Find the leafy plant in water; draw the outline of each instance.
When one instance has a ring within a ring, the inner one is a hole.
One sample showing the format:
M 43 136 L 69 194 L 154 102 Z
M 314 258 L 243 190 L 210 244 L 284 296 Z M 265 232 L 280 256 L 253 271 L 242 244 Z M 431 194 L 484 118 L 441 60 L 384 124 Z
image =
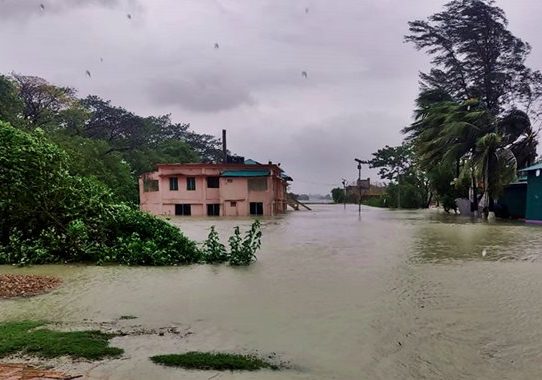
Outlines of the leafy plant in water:
M 234 229 L 234 235 L 230 236 L 228 240 L 230 248 L 230 264 L 235 265 L 234 262 L 237 262 L 241 256 L 242 244 L 242 239 L 239 226 L 235 226 Z
M 230 250 L 230 264 L 236 266 L 247 265 L 256 260 L 255 252 L 261 247 L 261 223 L 256 219 L 252 224 L 250 229 L 246 233 L 244 237 L 242 237 L 238 225 L 234 229 L 234 234 L 229 238 Z
M 221 243 L 219 237 L 218 233 L 216 231 L 215 226 L 211 226 L 209 234 L 207 240 L 204 241 L 202 245 L 202 260 L 207 263 L 223 263 L 229 260 L 229 255 L 224 244 Z

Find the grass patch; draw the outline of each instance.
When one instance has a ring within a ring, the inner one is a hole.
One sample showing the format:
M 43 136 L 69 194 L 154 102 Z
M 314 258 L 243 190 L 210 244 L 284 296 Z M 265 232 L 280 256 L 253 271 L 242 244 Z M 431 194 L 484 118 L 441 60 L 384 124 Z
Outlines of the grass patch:
M 119 348 L 109 347 L 109 341 L 114 335 L 110 334 L 106 334 L 99 331 L 85 331 L 65 332 L 55 331 L 43 328 L 44 322 L 28 321 L 20 322 L 8 322 L 0 324 L 0 358 L 13 354 L 25 354 L 48 358 L 64 356 L 69 356 L 73 358 L 83 358 L 93 360 L 97 360 L 106 357 L 113 357 L 121 355 L 124 351 Z
M 213 370 L 241 370 L 252 371 L 266 368 L 276 370 L 280 367 L 253 355 L 245 355 L 226 353 L 202 352 L 189 352 L 182 354 L 171 354 L 154 356 L 150 358 L 154 363 L 175 367 L 180 367 L 188 369 Z
M 120 320 L 129 320 L 136 319 L 139 317 L 132 315 L 122 315 L 121 317 L 120 315 Z

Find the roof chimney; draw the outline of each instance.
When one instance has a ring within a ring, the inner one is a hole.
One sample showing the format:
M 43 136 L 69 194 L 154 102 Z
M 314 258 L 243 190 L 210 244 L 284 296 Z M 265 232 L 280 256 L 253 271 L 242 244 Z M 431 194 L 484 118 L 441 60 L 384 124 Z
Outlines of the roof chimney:
M 222 141 L 223 159 L 223 163 L 227 163 L 227 150 L 226 135 L 226 131 L 224 128 L 222 131 Z

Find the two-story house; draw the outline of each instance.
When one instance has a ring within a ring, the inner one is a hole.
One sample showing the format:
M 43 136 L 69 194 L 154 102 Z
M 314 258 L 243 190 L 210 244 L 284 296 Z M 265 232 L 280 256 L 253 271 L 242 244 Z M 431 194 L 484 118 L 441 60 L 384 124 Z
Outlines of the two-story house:
M 156 171 L 144 174 L 139 178 L 140 208 L 153 214 L 158 215 L 208 216 L 245 216 L 254 215 L 271 216 L 286 212 L 287 185 L 291 178 L 285 175 L 282 169 L 276 164 L 260 164 L 250 160 L 249 163 L 237 164 L 227 163 L 209 164 L 201 163 L 179 164 L 159 164 Z

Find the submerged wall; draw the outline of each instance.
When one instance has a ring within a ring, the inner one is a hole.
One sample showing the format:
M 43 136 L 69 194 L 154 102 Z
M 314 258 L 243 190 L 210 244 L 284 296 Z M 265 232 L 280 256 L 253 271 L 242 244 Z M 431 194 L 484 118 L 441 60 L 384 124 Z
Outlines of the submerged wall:
M 537 171 L 530 171 L 528 174 L 527 201 L 526 210 L 526 220 L 529 222 L 542 223 L 542 176 L 536 176 Z
M 501 218 L 524 219 L 526 216 L 527 192 L 527 183 L 514 183 L 505 187 L 502 194 L 497 201 L 495 212 L 496 216 Z

